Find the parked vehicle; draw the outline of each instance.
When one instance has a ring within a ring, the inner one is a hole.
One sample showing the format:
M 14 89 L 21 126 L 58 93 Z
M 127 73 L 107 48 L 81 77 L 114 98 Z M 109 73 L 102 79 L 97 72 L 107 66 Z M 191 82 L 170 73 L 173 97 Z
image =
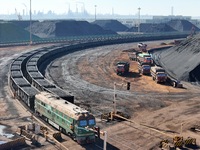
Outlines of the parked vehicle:
M 129 72 L 129 70 L 130 64 L 127 62 L 118 62 L 117 65 L 116 71 L 117 75 L 123 75 Z
M 150 70 L 153 81 L 154 80 L 158 83 L 165 83 L 167 79 L 167 74 L 166 74 L 164 69 L 162 67 L 155 66 L 151 67 L 151 70 Z
M 138 48 L 143 52 L 147 52 L 147 50 L 146 47 L 147 49 L 147 44 L 142 43 L 138 43 Z
M 144 74 L 149 75 L 150 75 L 150 71 L 151 67 L 148 63 L 139 63 L 138 61 L 138 72 L 144 75 Z
M 134 61 L 138 61 L 137 60 L 138 55 L 142 53 L 141 51 L 135 51 L 137 52 L 132 52 L 128 53 L 129 59 Z
M 150 54 L 146 53 L 139 53 L 137 56 L 137 61 L 141 63 L 148 63 L 150 65 L 154 64 L 153 63 L 153 61 Z

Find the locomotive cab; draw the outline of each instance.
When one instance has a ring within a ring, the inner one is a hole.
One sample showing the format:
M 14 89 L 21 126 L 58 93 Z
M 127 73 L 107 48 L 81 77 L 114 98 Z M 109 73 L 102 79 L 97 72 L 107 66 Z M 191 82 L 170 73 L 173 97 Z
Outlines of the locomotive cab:
M 76 141 L 81 144 L 90 143 L 95 142 L 95 132 L 89 129 L 93 129 L 96 124 L 95 117 L 92 115 L 87 113 L 83 113 L 79 115 L 75 125 L 75 129 L 74 131 L 76 135 Z

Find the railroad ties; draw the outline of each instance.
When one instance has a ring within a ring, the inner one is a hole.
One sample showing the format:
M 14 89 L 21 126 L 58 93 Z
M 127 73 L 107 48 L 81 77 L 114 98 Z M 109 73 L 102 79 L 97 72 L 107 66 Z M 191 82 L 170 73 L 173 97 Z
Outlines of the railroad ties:
M 48 128 L 35 123 L 31 123 L 33 124 L 29 124 L 22 126 L 18 127 L 16 133 L 19 135 L 32 142 L 32 144 L 36 144 L 35 145 L 39 144 L 38 138 L 40 137 L 38 136 L 41 136 L 51 143 L 52 143 L 56 144 L 55 143 L 60 145 L 60 144 L 59 140 L 60 141 L 62 140 L 61 133 L 62 132 L 56 131 L 48 130 Z

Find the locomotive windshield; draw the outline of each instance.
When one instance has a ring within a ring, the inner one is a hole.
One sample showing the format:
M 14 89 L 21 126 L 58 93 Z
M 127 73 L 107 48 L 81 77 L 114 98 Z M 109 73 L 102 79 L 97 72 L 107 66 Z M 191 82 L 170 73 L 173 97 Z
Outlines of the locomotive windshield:
M 87 126 L 87 121 L 85 120 L 80 120 L 79 123 L 79 125 L 83 127 L 83 126 Z
M 93 119 L 89 119 L 89 125 L 95 125 L 95 120 Z

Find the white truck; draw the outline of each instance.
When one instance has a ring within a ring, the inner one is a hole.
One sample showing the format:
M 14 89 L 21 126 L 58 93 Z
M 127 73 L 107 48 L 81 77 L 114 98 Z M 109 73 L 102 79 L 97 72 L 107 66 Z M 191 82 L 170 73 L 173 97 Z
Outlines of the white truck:
M 151 70 L 150 70 L 153 81 L 154 80 L 158 83 L 165 83 L 167 80 L 167 75 L 165 71 L 162 67 L 156 66 L 151 67 Z
M 147 44 L 142 43 L 138 43 L 138 48 L 143 52 L 147 52 Z

